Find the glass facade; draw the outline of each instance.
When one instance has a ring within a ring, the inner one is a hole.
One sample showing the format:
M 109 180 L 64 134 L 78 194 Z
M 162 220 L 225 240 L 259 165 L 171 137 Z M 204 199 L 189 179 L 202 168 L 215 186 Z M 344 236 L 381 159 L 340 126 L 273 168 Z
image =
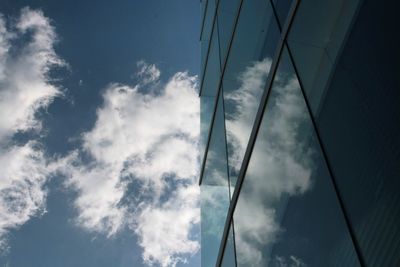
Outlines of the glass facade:
M 202 164 L 200 177 L 201 195 L 202 266 L 269 266 L 273 267 L 338 266 L 400 266 L 400 41 L 396 14 L 400 5 L 397 1 L 337 0 L 203 0 L 201 5 L 203 17 L 201 36 L 202 47 L 201 112 L 201 152 Z

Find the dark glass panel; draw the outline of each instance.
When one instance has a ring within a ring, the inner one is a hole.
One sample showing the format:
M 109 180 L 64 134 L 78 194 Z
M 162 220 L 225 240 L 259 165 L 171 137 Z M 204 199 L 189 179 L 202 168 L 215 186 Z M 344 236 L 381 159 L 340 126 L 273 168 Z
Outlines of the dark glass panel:
M 243 1 L 235 34 L 223 79 L 223 83 L 225 104 L 225 110 L 230 176 L 233 186 L 240 168 L 262 94 L 263 94 L 272 61 L 280 35 L 278 26 L 273 14 L 270 1 L 259 0 Z
M 232 267 L 236 266 L 235 253 L 234 241 L 233 228 L 231 223 L 231 225 L 229 231 L 228 237 L 225 248 L 221 265 L 221 267 Z
M 293 0 L 273 0 L 273 2 L 278 18 L 280 24 L 283 29 L 283 27 L 286 21 L 290 8 L 292 4 Z
M 367 266 L 400 266 L 400 125 L 400 40 L 398 32 L 398 12 L 400 5 L 398 1 L 388 1 L 384 3 L 376 1 L 364 1 L 360 9 L 337 64 L 317 118 L 317 126 L 330 162 L 358 241 Z
M 201 36 L 201 66 L 204 67 L 207 55 L 207 52 L 210 41 L 212 31 L 213 27 L 213 23 L 215 12 L 216 5 L 215 4 L 215 0 L 208 0 L 206 8 L 206 13 L 204 19 Z
M 217 31 L 214 31 L 212 37 L 208 59 L 204 75 L 204 77 L 200 94 L 203 96 L 215 96 L 217 92 L 217 89 L 219 82 L 221 74 L 220 68 L 219 45 L 219 40 L 218 36 Z
M 218 99 L 217 108 L 215 112 L 215 116 L 210 139 L 209 143 L 210 142 L 206 156 L 205 168 L 203 176 L 202 184 L 213 185 L 223 185 L 228 187 L 227 170 L 226 146 L 225 133 L 224 117 L 223 108 L 223 100 L 221 94 Z
M 214 108 L 215 101 L 215 97 L 211 97 L 203 96 L 201 97 L 200 98 L 200 162 L 203 162 L 203 159 L 205 151 L 207 141 L 209 133 L 210 125 Z
M 224 120 L 222 97 L 219 97 L 216 113 L 211 135 L 210 143 L 206 157 L 206 162 L 201 187 L 201 238 L 202 248 L 201 252 L 202 266 L 215 266 L 221 240 L 224 228 L 227 213 L 230 201 L 227 167 Z
M 205 13 L 206 10 L 207 0 L 201 0 L 201 17 L 203 21 Z
M 218 26 L 219 32 L 221 63 L 224 63 L 226 57 L 229 44 L 233 31 L 234 21 L 236 17 L 238 11 L 240 0 L 220 0 L 217 13 L 218 13 Z
M 286 50 L 284 50 L 267 104 L 264 115 L 241 190 L 234 215 L 236 250 L 238 266 L 347 266 L 359 266 L 328 171 L 323 157 L 295 74 Z
M 351 24 L 353 17 L 356 12 L 359 0 L 329 0 L 323 1 L 305 0 L 300 2 L 290 31 L 288 37 L 288 44 L 291 51 L 303 85 L 309 100 L 311 108 L 314 114 L 317 113 L 337 58 L 339 56 L 342 45 L 347 33 L 351 28 Z

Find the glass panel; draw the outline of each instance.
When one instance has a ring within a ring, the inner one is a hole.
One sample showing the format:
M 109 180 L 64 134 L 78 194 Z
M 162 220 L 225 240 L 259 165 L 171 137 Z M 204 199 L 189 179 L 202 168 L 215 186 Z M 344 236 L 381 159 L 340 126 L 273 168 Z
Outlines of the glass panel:
M 400 266 L 400 126 L 400 49 L 400 40 L 398 32 L 398 19 L 399 2 L 364 1 L 358 12 L 357 18 L 341 54 L 333 74 L 317 119 L 317 126 L 341 193 L 363 255 L 367 266 Z
M 277 13 L 278 19 L 281 26 L 282 29 L 284 25 L 291 6 L 293 1 L 294 0 L 273 0 L 273 2 L 275 9 Z
M 234 215 L 236 249 L 238 266 L 359 266 L 327 169 L 325 162 L 320 150 L 301 91 L 286 50 L 284 50 L 269 98 L 241 191 Z
M 207 54 L 208 47 L 210 42 L 211 35 L 216 6 L 215 5 L 215 0 L 208 0 L 206 8 L 206 13 L 204 19 L 201 37 L 201 66 L 204 67 L 205 65 L 205 61 Z
M 220 0 L 217 13 L 218 13 L 218 25 L 219 33 L 220 47 L 221 63 L 224 63 L 226 56 L 229 44 L 233 31 L 234 22 L 238 11 L 240 0 Z
M 210 50 L 204 76 L 202 87 L 200 92 L 201 96 L 215 96 L 217 91 L 217 87 L 220 79 L 221 73 L 220 69 L 219 46 L 218 35 L 216 30 L 213 33 Z
M 205 12 L 207 3 L 207 0 L 201 0 L 201 18 L 204 19 Z
M 273 15 L 269 1 L 259 0 L 243 1 L 234 39 L 232 45 L 223 80 L 227 137 L 229 166 L 229 174 L 233 185 L 234 185 L 242 162 L 259 104 L 269 72 L 280 34 L 279 29 Z
M 234 241 L 233 230 L 232 223 L 229 230 L 229 232 L 227 241 L 225 248 L 221 265 L 221 267 L 232 267 L 236 266 L 235 254 Z
M 203 184 L 201 187 L 201 258 L 202 266 L 215 266 L 219 251 L 220 244 L 224 228 L 226 218 L 226 214 L 229 204 L 228 187 L 220 185 L 209 185 Z
M 321 1 L 305 0 L 300 3 L 290 31 L 288 37 L 288 43 L 290 48 L 303 85 L 309 100 L 313 114 L 317 113 L 321 102 L 335 62 L 346 35 L 351 25 L 352 18 L 356 11 L 359 0 L 333 0 Z
M 227 177 L 227 166 L 226 151 L 225 130 L 223 108 L 223 102 L 221 94 L 219 95 L 218 101 L 211 135 L 210 142 L 208 149 L 206 162 L 203 180 L 202 184 L 215 185 L 220 185 L 224 184 L 228 185 L 228 179 L 224 179 Z
M 201 186 L 201 237 L 202 249 L 201 254 L 202 262 L 202 266 L 215 266 L 221 240 L 224 228 L 226 217 L 230 202 L 228 181 L 226 151 L 225 136 L 223 106 L 222 97 L 219 97 L 218 105 L 216 113 L 207 155 L 206 163 Z
M 210 126 L 212 115 L 214 110 L 215 98 L 213 97 L 202 96 L 201 98 L 200 96 L 200 162 L 203 162 L 203 159 L 205 151 L 207 141 L 209 133 Z

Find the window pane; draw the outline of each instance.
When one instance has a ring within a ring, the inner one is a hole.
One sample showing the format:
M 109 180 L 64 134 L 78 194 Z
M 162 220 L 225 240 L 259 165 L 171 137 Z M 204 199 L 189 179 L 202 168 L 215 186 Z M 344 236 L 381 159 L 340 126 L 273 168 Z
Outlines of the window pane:
M 293 1 L 294 0 L 273 0 L 273 3 L 278 16 L 279 22 L 282 28 L 283 28 L 284 25 L 291 6 Z
M 215 185 L 228 185 L 227 172 L 226 145 L 225 136 L 224 116 L 223 111 L 223 102 L 221 94 L 218 100 L 217 107 L 210 139 L 210 142 L 206 156 L 205 168 L 203 176 L 202 184 Z
M 233 185 L 238 174 L 244 155 L 262 94 L 263 94 L 272 61 L 280 35 L 278 27 L 273 15 L 271 6 L 269 1 L 259 0 L 243 1 L 241 12 L 239 18 L 235 35 L 223 79 L 223 84 L 225 104 L 225 110 L 230 176 Z
M 317 125 L 336 179 L 363 255 L 368 266 L 400 266 L 400 126 L 400 40 L 398 32 L 398 19 L 399 1 L 389 1 L 384 4 L 378 1 L 365 1 L 360 9 L 356 20 L 338 61 L 317 118 Z
M 221 240 L 224 228 L 226 217 L 230 202 L 226 152 L 223 106 L 222 97 L 219 97 L 216 113 L 206 160 L 205 168 L 201 185 L 201 240 L 202 246 L 201 257 L 203 266 L 215 266 Z
M 201 258 L 202 266 L 215 266 L 219 251 L 220 244 L 224 228 L 226 218 L 226 214 L 229 204 L 228 186 L 219 185 L 209 185 L 203 184 L 201 187 Z
M 333 68 L 340 51 L 342 44 L 345 39 L 346 34 L 350 28 L 352 19 L 360 0 L 333 0 L 321 1 L 305 0 L 300 3 L 288 36 L 288 43 L 294 58 L 295 63 L 301 80 L 310 102 L 313 113 L 317 113 Z
M 201 0 L 201 18 L 203 19 L 204 17 L 206 8 L 207 0 Z
M 221 267 L 232 267 L 236 266 L 235 253 L 234 243 L 233 228 L 231 224 L 230 228 L 227 241 L 225 248 L 221 265 Z
M 268 101 L 256 142 L 248 167 L 234 215 L 237 259 L 239 266 L 359 266 L 327 169 L 325 162 L 320 150 L 301 91 L 286 50 L 284 50 Z
M 208 138 L 211 120 L 214 108 L 215 101 L 214 97 L 201 96 L 203 97 L 200 97 L 200 162 L 203 162 L 203 159 L 207 142 L 207 138 Z
M 219 31 L 220 47 L 221 63 L 224 63 L 225 61 L 229 43 L 233 32 L 234 21 L 236 17 L 238 11 L 240 0 L 220 0 L 217 13 L 218 13 L 218 27 Z
M 210 50 L 206 67 L 204 75 L 204 78 L 201 90 L 201 96 L 215 96 L 217 92 L 217 87 L 219 83 L 221 73 L 220 70 L 219 46 L 217 30 L 213 32 Z
M 208 0 L 207 3 L 206 9 L 206 13 L 204 19 L 201 37 L 201 66 L 205 66 L 205 59 L 207 55 L 207 52 L 210 41 L 214 17 L 216 5 L 215 4 L 215 0 Z

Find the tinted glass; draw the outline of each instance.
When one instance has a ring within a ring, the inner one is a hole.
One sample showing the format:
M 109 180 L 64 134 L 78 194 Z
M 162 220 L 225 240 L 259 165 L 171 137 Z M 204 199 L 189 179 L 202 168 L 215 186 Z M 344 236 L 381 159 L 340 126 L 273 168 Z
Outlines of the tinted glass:
M 201 0 L 201 18 L 204 19 L 205 12 L 206 8 L 207 0 Z
M 286 51 L 284 50 L 267 104 L 261 125 L 248 167 L 234 215 L 236 249 L 238 266 L 359 266 L 331 181 L 324 159 L 321 153 L 299 85 Z
M 269 72 L 273 56 L 275 52 L 279 37 L 279 30 L 273 15 L 269 1 L 259 0 L 243 1 L 235 34 L 223 79 L 225 105 L 226 123 L 230 176 L 233 184 L 238 174 L 254 121 Z
M 217 185 L 207 185 L 205 184 L 201 186 L 201 258 L 202 266 L 215 266 L 218 255 L 221 240 L 226 217 L 226 211 L 229 205 L 229 198 L 227 186 Z
M 201 254 L 203 266 L 215 266 L 216 261 L 223 232 L 228 208 L 230 203 L 228 176 L 227 171 L 226 146 L 225 139 L 224 118 L 222 97 L 219 97 L 216 113 L 211 135 L 210 144 L 208 149 L 204 172 L 201 185 L 201 235 L 202 249 Z
M 236 266 L 235 253 L 234 243 L 233 228 L 231 224 L 230 228 L 229 233 L 222 260 L 221 267 L 232 267 Z
M 305 0 L 300 3 L 288 36 L 288 43 L 294 58 L 301 80 L 310 102 L 313 113 L 317 113 L 333 68 L 337 58 L 340 53 L 342 45 L 347 33 L 351 28 L 351 24 L 353 16 L 356 12 L 359 0 L 329 0 L 325 1 Z M 371 17 L 372 21 L 376 20 Z
M 292 4 L 293 0 L 273 0 L 273 2 L 278 18 L 280 24 L 283 29 L 283 27 L 284 25 L 288 15 L 290 8 Z
M 204 96 L 200 97 L 200 162 L 202 162 L 205 151 L 207 141 L 209 133 L 210 125 L 213 112 L 214 111 L 215 97 L 211 97 Z
M 368 266 L 400 266 L 400 74 L 400 40 L 398 32 L 398 19 L 399 1 L 380 2 L 376 1 L 364 1 L 344 47 L 328 88 L 317 119 L 318 128 L 336 179 L 363 255 Z
M 226 145 L 223 106 L 222 95 L 218 99 L 217 108 L 215 112 L 215 116 L 210 139 L 209 143 L 210 142 L 206 156 L 205 168 L 202 181 L 202 184 L 215 185 L 228 185 L 227 172 Z
M 204 18 L 202 30 L 201 35 L 201 66 L 204 67 L 205 65 L 205 59 L 207 55 L 207 52 L 211 36 L 214 17 L 216 5 L 215 4 L 215 0 L 208 0 L 207 3 L 206 8 L 206 12 Z
M 221 73 L 220 70 L 219 46 L 219 43 L 217 31 L 214 31 L 211 42 L 210 51 L 208 56 L 208 60 L 206 66 L 200 94 L 203 96 L 214 96 L 216 95 Z
M 218 25 L 220 44 L 220 48 L 221 62 L 224 63 L 225 61 L 229 43 L 233 32 L 234 22 L 238 11 L 240 0 L 220 0 L 217 13 L 218 13 Z

